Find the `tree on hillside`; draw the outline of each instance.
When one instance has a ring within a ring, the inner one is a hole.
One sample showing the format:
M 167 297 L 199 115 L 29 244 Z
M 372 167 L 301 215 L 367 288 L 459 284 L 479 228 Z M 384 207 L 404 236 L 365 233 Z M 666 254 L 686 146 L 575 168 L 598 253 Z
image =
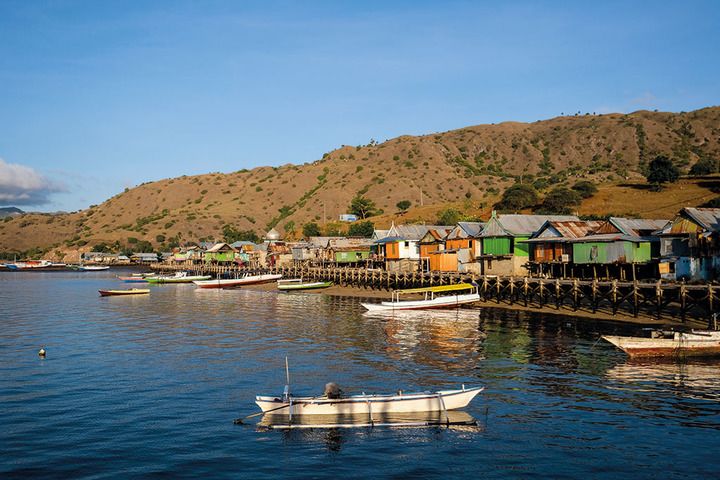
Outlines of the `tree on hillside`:
M 256 233 L 252 230 L 238 230 L 233 226 L 229 224 L 223 225 L 222 235 L 223 233 L 223 240 L 227 243 L 231 244 L 237 241 L 249 241 L 255 243 L 259 243 L 260 239 Z
M 576 183 L 572 186 L 572 190 L 576 192 L 583 198 L 589 198 L 593 196 L 598 190 L 596 185 L 592 182 L 583 180 L 585 181 L 580 181 Z
M 350 206 L 350 212 L 356 215 L 362 219 L 366 219 L 366 218 L 375 214 L 377 210 L 375 203 L 371 200 L 358 193 L 352 200 Z
M 538 198 L 538 194 L 534 187 L 526 184 L 515 184 L 505 190 L 500 201 L 495 204 L 494 208 L 503 211 L 516 211 L 531 207 L 537 204 Z
M 396 204 L 396 206 L 400 211 L 405 212 L 411 206 L 411 202 L 408 200 L 402 200 Z
M 456 209 L 452 208 L 448 208 L 439 212 L 437 220 L 437 225 L 452 226 L 456 225 L 460 221 L 462 220 L 462 216 L 461 212 Z
M 662 190 L 662 184 L 667 183 L 673 183 L 677 181 L 680 175 L 680 171 L 669 157 L 662 155 L 658 155 L 649 164 L 646 176 L 647 182 L 655 186 L 654 187 L 656 191 Z
M 303 225 L 302 231 L 305 238 L 319 236 L 321 235 L 320 229 L 318 225 L 314 222 L 310 222 Z
M 291 220 L 291 221 L 286 222 L 283 227 L 286 234 L 287 235 L 294 237 L 295 231 L 295 222 Z
M 576 191 L 563 187 L 556 187 L 547 194 L 539 208 L 537 210 L 538 213 L 547 214 L 568 214 L 572 212 L 573 208 L 578 206 L 582 200 L 581 195 Z
M 351 224 L 348 230 L 348 236 L 372 237 L 375 229 L 374 224 L 370 221 L 366 221 L 364 222 L 358 222 Z
M 689 172 L 690 175 L 707 175 L 715 173 L 718 173 L 719 169 L 718 161 L 716 159 L 706 156 L 704 156 L 697 161 L 691 168 Z

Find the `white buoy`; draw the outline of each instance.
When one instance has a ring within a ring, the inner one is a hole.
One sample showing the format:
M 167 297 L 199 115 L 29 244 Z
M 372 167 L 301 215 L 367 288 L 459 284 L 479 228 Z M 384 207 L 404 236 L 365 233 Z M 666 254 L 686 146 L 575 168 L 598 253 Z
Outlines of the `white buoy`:
M 44 348 L 45 347 L 41 347 L 41 348 L 38 353 L 38 354 L 41 358 L 45 358 L 46 356 L 46 352 Z

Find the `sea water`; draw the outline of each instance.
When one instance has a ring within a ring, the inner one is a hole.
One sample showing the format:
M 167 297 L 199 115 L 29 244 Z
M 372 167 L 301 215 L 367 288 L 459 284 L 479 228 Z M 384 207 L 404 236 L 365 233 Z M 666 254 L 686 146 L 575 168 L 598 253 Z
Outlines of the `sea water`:
M 138 284 L 120 285 L 113 272 L 7 272 L 0 275 L 0 478 L 354 478 L 371 476 L 387 478 L 718 478 L 720 437 L 720 363 L 634 362 L 598 337 L 602 333 L 633 330 L 584 320 L 496 309 L 472 309 L 369 315 L 355 298 L 331 297 L 315 293 L 246 290 L 200 290 L 191 285 L 153 285 L 150 296 L 100 297 L 97 289 L 129 288 Z M 282 394 L 287 355 L 294 394 L 320 394 L 326 381 L 338 382 L 346 393 L 381 393 L 435 390 L 483 385 L 487 388 L 465 410 L 479 422 L 477 427 L 377 428 L 268 431 L 233 423 L 233 419 L 259 411 L 252 401 L 257 394 Z M 48 355 L 43 359 L 36 353 L 43 345 Z

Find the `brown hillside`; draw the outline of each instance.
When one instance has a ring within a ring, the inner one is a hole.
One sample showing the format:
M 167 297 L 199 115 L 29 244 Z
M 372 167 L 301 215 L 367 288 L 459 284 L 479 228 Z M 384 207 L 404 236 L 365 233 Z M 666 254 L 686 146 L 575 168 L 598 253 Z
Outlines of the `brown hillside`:
M 342 147 L 309 164 L 258 168 L 223 174 L 218 173 L 170 179 L 140 185 L 81 212 L 59 215 L 28 214 L 0 223 L 0 252 L 23 251 L 33 248 L 62 252 L 78 252 L 101 242 L 127 245 L 129 237 L 152 242 L 156 248 L 165 248 L 158 235 L 182 241 L 219 238 L 224 224 L 261 234 L 275 224 L 279 230 L 300 230 L 301 225 L 312 220 L 322 224 L 346 212 L 352 197 L 360 191 L 386 213 L 376 219 L 379 226 L 396 218 L 396 202 L 410 200 L 413 208 L 399 220 L 432 221 L 445 204 L 453 204 L 471 214 L 486 215 L 503 190 L 520 177 L 524 183 L 544 178 L 549 185 L 572 184 L 580 178 L 593 180 L 602 188 L 598 195 L 584 202 L 580 213 L 630 213 L 668 216 L 685 202 L 700 203 L 714 197 L 709 187 L 688 180 L 659 194 L 624 183 L 642 183 L 641 168 L 659 152 L 670 156 L 685 170 L 703 154 L 720 159 L 720 106 L 687 113 L 670 113 L 641 111 L 626 115 L 618 114 L 560 117 L 528 124 L 512 122 L 476 126 L 419 137 L 403 136 L 378 144 Z

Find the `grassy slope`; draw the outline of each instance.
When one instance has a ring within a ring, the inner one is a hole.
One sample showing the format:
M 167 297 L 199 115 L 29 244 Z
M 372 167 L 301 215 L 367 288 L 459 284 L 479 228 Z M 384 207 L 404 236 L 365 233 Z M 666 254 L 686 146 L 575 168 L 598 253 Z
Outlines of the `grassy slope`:
M 241 230 L 251 229 L 262 235 L 274 222 L 282 232 L 290 221 L 298 227 L 309 221 L 323 222 L 323 214 L 330 220 L 345 212 L 352 197 L 362 191 L 387 213 L 373 219 L 379 227 L 394 220 L 433 222 L 439 210 L 451 204 L 473 216 L 485 217 L 503 190 L 514 182 L 514 176 L 552 178 L 552 184 L 591 179 L 602 188 L 597 196 L 583 203 L 579 213 L 609 213 L 669 217 L 682 206 L 699 204 L 715 196 L 709 183 L 687 180 L 659 194 L 642 188 L 641 164 L 660 152 L 671 155 L 684 169 L 696 161 L 700 153 L 720 158 L 720 108 L 714 107 L 687 113 L 642 112 L 594 116 L 562 117 L 526 124 L 510 122 L 494 125 L 483 125 L 418 137 L 404 136 L 380 144 L 339 148 L 313 163 L 175 178 L 144 184 L 115 196 L 100 205 L 75 213 L 55 216 L 28 214 L 0 224 L 0 251 L 25 250 L 35 247 L 73 253 L 100 242 L 127 242 L 129 237 L 148 240 L 160 247 L 155 236 L 177 237 L 182 241 L 219 236 L 225 222 Z M 405 215 L 396 215 L 396 202 L 408 199 L 414 205 Z

